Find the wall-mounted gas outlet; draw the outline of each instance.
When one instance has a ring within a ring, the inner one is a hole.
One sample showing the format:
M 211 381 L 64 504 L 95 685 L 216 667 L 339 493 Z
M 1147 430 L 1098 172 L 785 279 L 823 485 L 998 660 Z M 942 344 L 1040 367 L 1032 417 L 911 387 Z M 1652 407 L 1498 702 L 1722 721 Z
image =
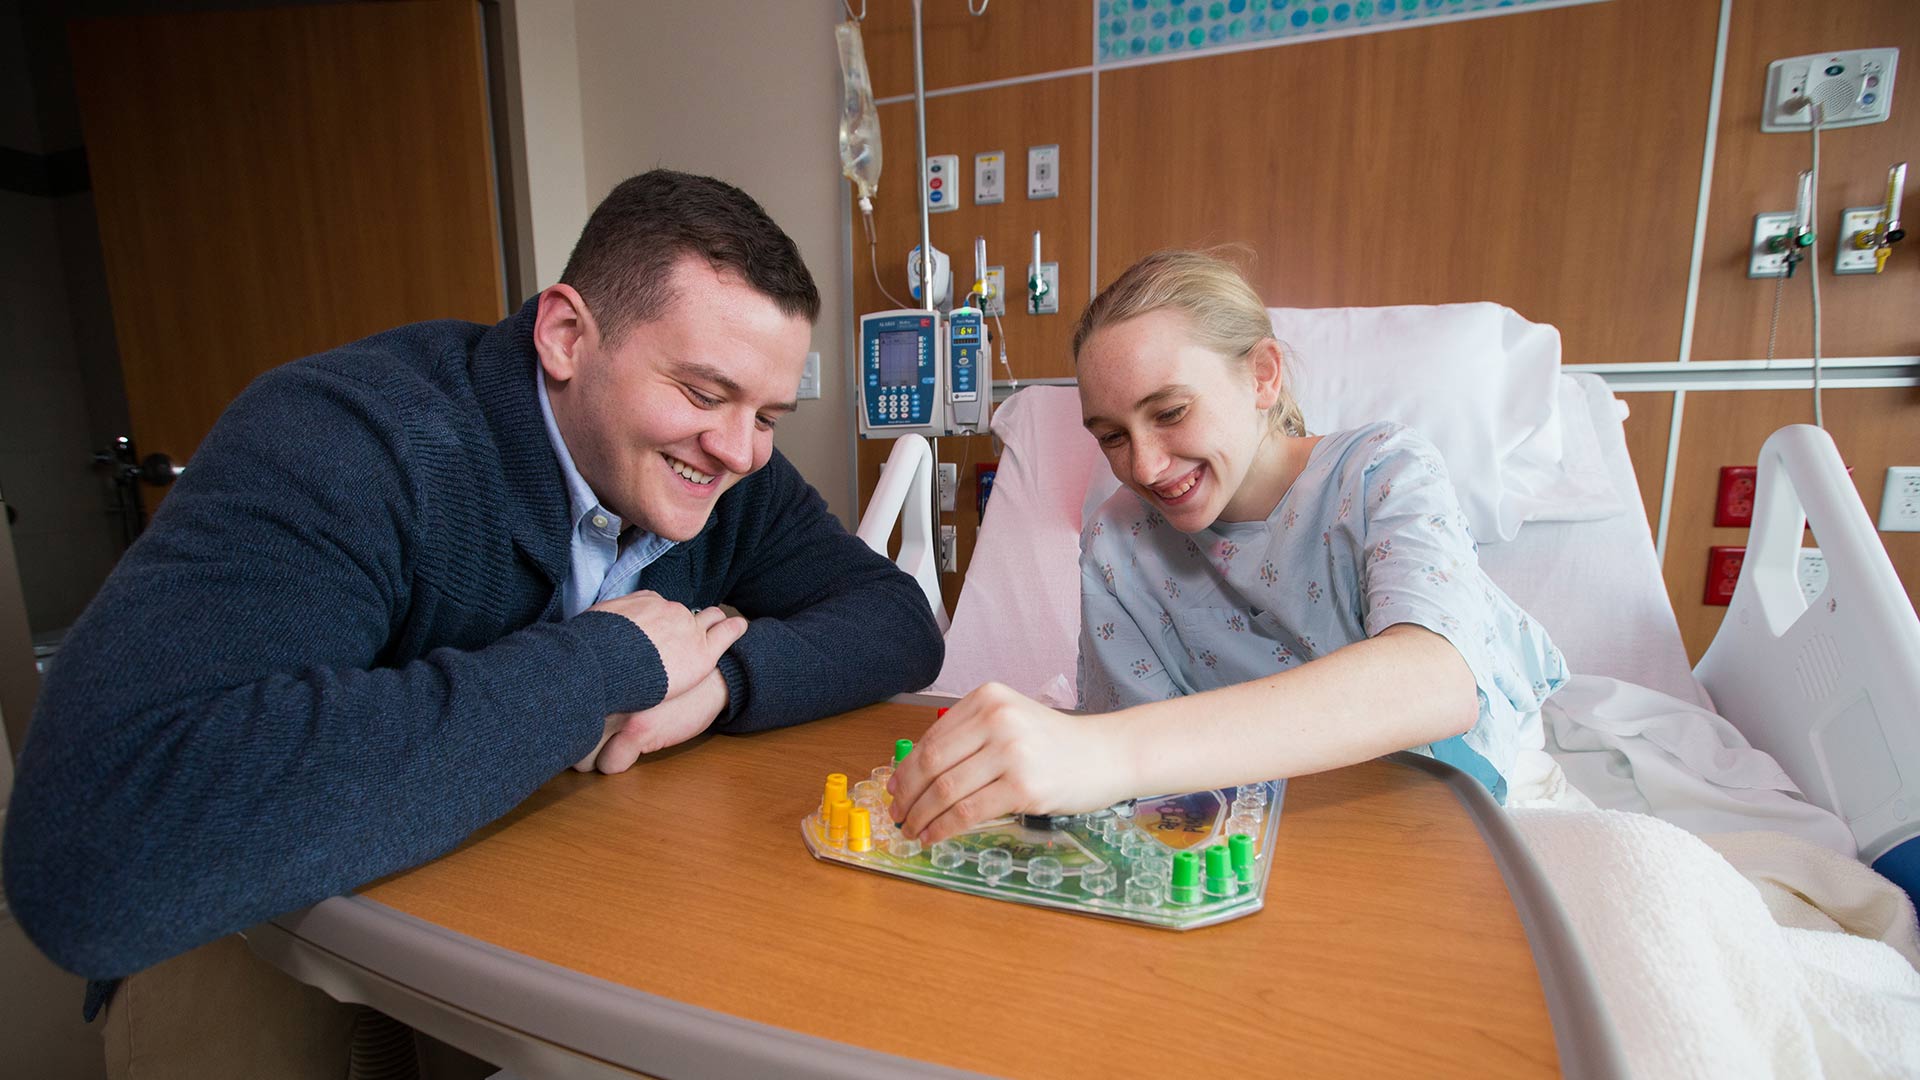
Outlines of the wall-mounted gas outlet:
M 942 573 L 957 573 L 957 531 L 955 525 L 940 525 L 941 544 L 940 567 Z
M 1792 228 L 1793 212 L 1764 212 L 1755 216 L 1747 273 L 1749 278 L 1775 278 L 1785 276 L 1787 267 L 1785 239 Z M 1777 240 L 1781 246 L 1776 250 L 1773 243 Z
M 1903 467 L 1895 466 L 1887 469 L 1878 529 L 1883 532 L 1906 531 L 1920 531 L 1920 467 Z
M 1719 527 L 1751 527 L 1756 476 L 1756 466 L 1723 466 L 1720 471 L 1714 524 Z
M 1802 548 L 1799 553 L 1797 577 L 1801 592 L 1809 606 L 1825 591 L 1828 579 L 1827 566 L 1824 557 L 1819 548 Z
M 1041 296 L 1037 308 L 1030 308 L 1031 314 L 1054 314 L 1059 312 L 1059 264 L 1054 262 L 1041 263 L 1041 275 L 1047 286 L 1045 293 Z
M 960 197 L 960 181 L 957 155 L 930 155 L 927 160 L 927 195 L 929 211 L 934 213 L 958 210 Z
M 937 465 L 938 506 L 941 512 L 952 512 L 956 509 L 957 463 L 942 462 Z
M 1849 274 L 1873 274 L 1878 262 L 1875 249 L 1871 246 L 1864 248 L 1858 246 L 1857 238 L 1863 234 L 1870 236 L 1876 235 L 1885 215 L 1884 206 L 1846 208 L 1841 215 L 1833 271 L 1836 275 Z
M 1004 316 L 1006 310 L 1005 303 L 1005 269 L 1000 266 L 989 266 L 986 270 L 986 278 L 989 288 L 989 295 L 983 303 L 983 312 L 989 316 Z
M 1731 600 L 1738 582 L 1746 548 L 1735 546 L 1710 546 L 1703 600 L 1703 604 L 1710 606 L 1727 606 Z

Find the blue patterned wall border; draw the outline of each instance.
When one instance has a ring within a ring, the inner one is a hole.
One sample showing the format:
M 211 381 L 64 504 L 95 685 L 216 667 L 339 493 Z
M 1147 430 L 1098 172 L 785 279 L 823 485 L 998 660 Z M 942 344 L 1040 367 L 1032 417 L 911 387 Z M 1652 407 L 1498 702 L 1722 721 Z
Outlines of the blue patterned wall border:
M 1515 14 L 1604 0 L 1358 0 L 1354 2 L 1324 2 L 1320 0 L 1097 0 L 1099 63 L 1112 63 L 1188 54 L 1333 33 L 1345 34 L 1409 28 L 1461 17 Z

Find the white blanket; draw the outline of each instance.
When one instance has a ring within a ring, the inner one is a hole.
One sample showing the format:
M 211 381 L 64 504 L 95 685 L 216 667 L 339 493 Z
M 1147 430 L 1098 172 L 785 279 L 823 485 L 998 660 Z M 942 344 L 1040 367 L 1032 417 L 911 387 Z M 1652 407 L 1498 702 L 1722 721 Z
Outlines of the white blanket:
M 1843 1078 L 1920 1077 L 1920 974 L 1889 945 L 1844 933 L 1780 926 L 1755 888 L 1702 840 L 1666 822 L 1634 812 L 1512 809 L 1511 817 L 1555 887 L 1590 963 L 1633 1076 L 1650 1078 Z

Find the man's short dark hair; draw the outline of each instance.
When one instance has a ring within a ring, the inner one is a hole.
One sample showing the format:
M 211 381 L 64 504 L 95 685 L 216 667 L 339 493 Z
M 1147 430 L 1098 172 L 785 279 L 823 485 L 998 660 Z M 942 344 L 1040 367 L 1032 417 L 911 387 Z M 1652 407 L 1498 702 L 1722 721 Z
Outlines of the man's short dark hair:
M 704 259 L 716 272 L 731 273 L 774 301 L 783 313 L 816 321 L 820 307 L 818 290 L 793 241 L 752 198 L 738 188 L 713 178 L 656 168 L 620 183 L 594 210 L 572 252 L 560 280 L 582 294 L 608 341 L 617 341 L 630 326 L 660 317 L 675 300 L 670 276 L 675 265 L 688 255 Z

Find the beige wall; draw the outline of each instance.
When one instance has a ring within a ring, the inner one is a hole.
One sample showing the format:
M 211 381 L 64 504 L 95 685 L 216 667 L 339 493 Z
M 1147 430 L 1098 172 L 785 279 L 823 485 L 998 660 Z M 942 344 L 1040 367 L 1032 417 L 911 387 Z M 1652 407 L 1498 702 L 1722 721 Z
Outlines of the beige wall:
M 841 521 L 851 524 L 856 514 L 843 312 L 846 308 L 843 197 L 837 146 L 838 69 L 832 35 L 838 0 L 692 0 L 639 4 L 624 0 L 515 0 L 512 21 L 516 35 L 535 260 L 542 283 L 555 280 L 590 206 L 627 176 L 658 166 L 721 177 L 752 194 L 796 241 L 820 288 L 823 305 L 811 346 L 822 355 L 821 396 L 782 422 L 776 444 L 815 486 Z M 583 190 L 571 191 L 569 175 L 580 167 Z M 569 108 L 578 112 L 577 128 L 569 129 Z

